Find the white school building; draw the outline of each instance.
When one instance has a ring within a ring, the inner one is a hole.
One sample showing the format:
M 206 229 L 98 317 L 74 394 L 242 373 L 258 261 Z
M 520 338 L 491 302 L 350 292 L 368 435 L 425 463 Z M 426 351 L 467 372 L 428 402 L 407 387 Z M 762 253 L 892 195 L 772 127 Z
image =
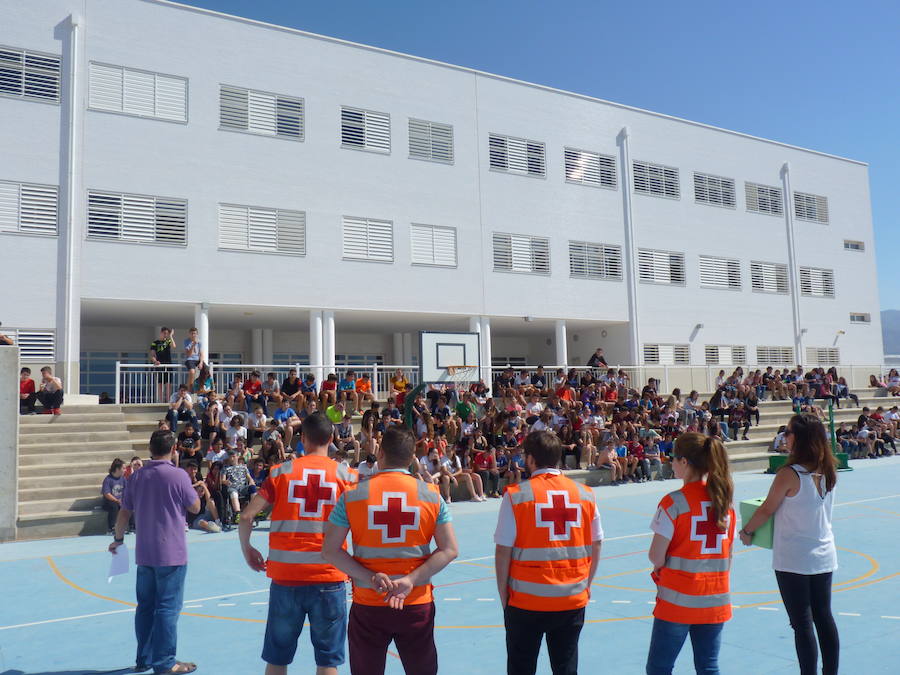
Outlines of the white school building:
M 175 327 L 178 345 L 195 324 L 214 363 L 352 365 L 415 364 L 419 331 L 479 331 L 482 364 L 583 365 L 597 346 L 612 364 L 728 365 L 733 364 L 881 364 L 883 352 L 867 164 L 860 162 L 509 78 L 159 0 L 0 0 L 0 245 L 2 249 L 2 331 L 18 340 L 25 363 L 57 365 L 69 393 L 113 392 L 116 361 L 142 364 L 160 325 Z

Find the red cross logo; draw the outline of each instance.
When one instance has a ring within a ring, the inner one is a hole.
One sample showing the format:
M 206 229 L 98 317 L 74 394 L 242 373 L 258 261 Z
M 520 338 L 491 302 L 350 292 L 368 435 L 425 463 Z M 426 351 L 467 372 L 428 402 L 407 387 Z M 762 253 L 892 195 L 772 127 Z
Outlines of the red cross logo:
M 368 506 L 368 528 L 381 531 L 382 543 L 401 543 L 405 541 L 407 532 L 413 530 L 418 530 L 420 519 L 420 510 L 418 506 L 407 506 L 407 494 L 403 492 L 384 492 L 381 505 L 372 504 Z
M 301 480 L 290 480 L 288 490 L 288 502 L 299 504 L 299 517 L 309 517 L 322 518 L 324 514 L 324 505 L 336 505 L 337 483 L 326 481 L 326 470 L 304 469 Z
M 548 527 L 548 536 L 551 541 L 561 541 L 571 539 L 571 527 L 580 527 L 582 514 L 579 506 L 573 506 L 569 500 L 569 493 L 564 490 L 551 490 L 547 492 L 548 502 L 536 504 L 536 523 L 538 527 Z
M 712 516 L 711 502 L 704 500 L 701 504 L 701 515 L 691 517 L 691 527 L 690 540 L 701 542 L 701 554 L 722 554 L 722 543 L 726 537 L 727 529 L 720 529 L 716 521 Z

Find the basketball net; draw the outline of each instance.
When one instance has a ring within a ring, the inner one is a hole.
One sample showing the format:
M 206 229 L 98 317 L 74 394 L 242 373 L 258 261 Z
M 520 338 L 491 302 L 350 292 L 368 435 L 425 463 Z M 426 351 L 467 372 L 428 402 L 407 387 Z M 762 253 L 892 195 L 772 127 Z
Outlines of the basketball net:
M 456 365 L 446 366 L 447 373 L 450 380 L 454 384 L 457 391 L 463 391 L 467 389 L 467 385 L 478 380 L 478 366 Z

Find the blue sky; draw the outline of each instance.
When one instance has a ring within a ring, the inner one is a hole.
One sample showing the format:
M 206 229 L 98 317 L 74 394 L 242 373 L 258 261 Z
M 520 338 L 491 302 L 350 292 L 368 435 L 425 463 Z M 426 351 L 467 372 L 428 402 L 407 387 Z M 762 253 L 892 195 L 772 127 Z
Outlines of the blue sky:
M 602 98 L 868 162 L 876 239 L 881 307 L 887 309 L 900 308 L 900 278 L 891 262 L 900 243 L 900 98 L 900 3 L 895 0 L 818 1 L 796 0 L 741 2 L 611 2 L 607 0 L 572 0 L 564 4 L 533 0 L 455 0 L 438 3 L 421 0 L 182 0 L 190 4 L 443 61 Z

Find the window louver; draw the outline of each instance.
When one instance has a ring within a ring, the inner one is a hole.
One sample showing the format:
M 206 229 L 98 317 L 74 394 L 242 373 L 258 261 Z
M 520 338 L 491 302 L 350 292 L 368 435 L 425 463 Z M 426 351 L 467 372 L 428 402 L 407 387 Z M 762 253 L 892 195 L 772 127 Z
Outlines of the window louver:
M 772 215 L 783 215 L 783 196 L 781 188 L 746 182 L 745 186 L 746 208 L 748 212 L 762 213 Z
M 592 242 L 570 241 L 569 246 L 570 276 L 577 278 L 593 278 L 622 280 L 622 254 L 621 247 Z
M 809 365 L 840 365 L 840 352 L 839 348 L 831 347 L 806 347 L 806 360 Z
M 343 258 L 353 260 L 366 260 L 380 262 L 393 262 L 393 225 L 391 221 L 345 216 L 343 220 Z
M 739 290 L 742 285 L 740 264 L 738 260 L 729 259 L 706 256 L 699 256 L 700 285 L 705 287 L 712 288 L 734 289 Z
M 122 113 L 168 121 L 187 122 L 187 79 L 182 77 L 151 72 L 118 66 L 91 62 L 89 68 L 89 107 L 94 110 Z
M 694 192 L 695 202 L 730 208 L 734 208 L 736 204 L 735 183 L 733 179 L 699 173 L 694 172 L 693 176 L 694 180 Z
M 271 252 L 306 255 L 306 213 L 301 211 L 229 204 L 219 204 L 218 214 L 219 224 L 219 246 L 224 249 L 260 252 Z
M 644 344 L 643 348 L 644 362 L 648 364 L 671 365 L 685 365 L 690 363 L 690 350 L 689 345 L 683 344 Z
M 635 193 L 676 199 L 680 197 L 679 172 L 676 168 L 644 162 L 635 161 L 632 163 L 633 169 L 633 181 Z
M 300 98 L 221 84 L 219 107 L 220 129 L 232 130 L 296 140 L 304 140 L 304 100 Z
M 638 274 L 640 282 L 674 285 L 685 285 L 685 271 L 684 254 L 671 252 L 645 249 L 638 249 Z
M 87 234 L 88 238 L 163 244 L 186 245 L 187 201 L 183 199 L 94 191 L 88 191 L 88 221 Z
M 58 231 L 58 186 L 0 181 L 0 232 L 17 232 L 31 234 L 56 235 Z
M 20 361 L 51 363 L 55 362 L 55 332 L 51 330 L 10 329 L 4 328 L 3 332 L 20 348 Z
M 545 146 L 542 142 L 496 134 L 489 134 L 489 165 L 492 170 L 502 171 L 522 175 L 545 176 Z
M 411 262 L 415 264 L 456 267 L 457 263 L 457 251 L 456 228 L 448 227 L 418 224 L 412 224 L 410 229 L 411 251 Z
M 410 118 L 408 123 L 409 139 L 409 154 L 410 158 L 429 160 L 446 163 L 454 163 L 454 148 L 453 127 L 449 125 Z
M 801 295 L 815 297 L 829 297 L 833 298 L 835 294 L 834 277 L 833 270 L 805 267 L 800 267 L 800 285 Z
M 0 46 L 0 95 L 32 100 L 58 103 L 60 98 L 61 57 L 54 55 L 41 53 L 32 51 Z
M 750 265 L 751 275 L 751 284 L 753 292 L 768 293 L 778 293 L 785 294 L 789 292 L 788 275 L 788 269 L 786 264 L 751 261 Z
M 390 153 L 391 146 L 390 137 L 390 114 L 354 108 L 342 107 L 341 112 L 341 137 L 342 147 L 368 150 L 385 153 Z
M 827 224 L 829 220 L 827 197 L 816 195 L 798 192 L 794 192 L 794 209 L 796 219 Z
M 794 348 L 785 346 L 757 346 L 756 351 L 756 362 L 760 365 L 791 365 L 794 361 Z
M 494 271 L 513 272 L 539 274 L 550 274 L 549 245 L 549 239 L 541 237 L 517 234 L 499 233 L 494 232 L 493 237 L 493 251 Z
M 735 345 L 705 345 L 705 359 L 707 365 L 738 365 L 746 363 L 746 347 Z
M 567 182 L 585 185 L 605 187 L 613 189 L 617 188 L 617 178 L 615 158 L 597 153 L 569 148 L 564 149 L 565 178 Z

